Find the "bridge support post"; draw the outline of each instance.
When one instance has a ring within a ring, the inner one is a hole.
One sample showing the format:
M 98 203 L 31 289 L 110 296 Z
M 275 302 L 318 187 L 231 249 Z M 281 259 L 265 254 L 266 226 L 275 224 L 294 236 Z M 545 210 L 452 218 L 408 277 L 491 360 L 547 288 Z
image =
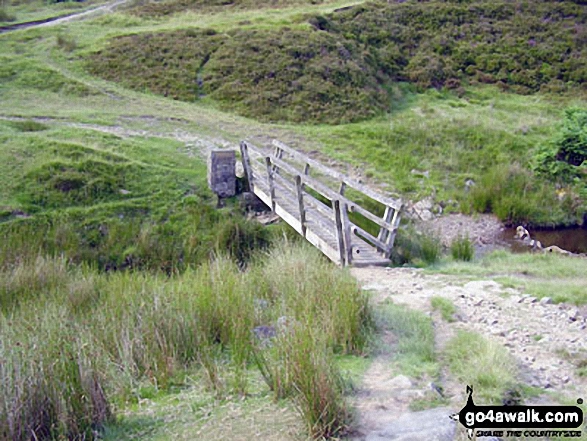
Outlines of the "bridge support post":
M 236 194 L 235 153 L 233 150 L 212 150 L 209 155 L 208 160 L 208 183 L 211 190 L 220 198 L 232 197 Z

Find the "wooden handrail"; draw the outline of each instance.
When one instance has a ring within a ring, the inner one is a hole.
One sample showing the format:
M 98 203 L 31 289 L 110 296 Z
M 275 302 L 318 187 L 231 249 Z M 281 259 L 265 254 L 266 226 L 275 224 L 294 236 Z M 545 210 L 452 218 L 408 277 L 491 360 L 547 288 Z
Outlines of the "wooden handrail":
M 326 186 L 315 179 L 305 175 L 300 175 L 303 184 L 307 185 L 331 201 L 338 200 L 345 202 L 350 212 L 356 212 L 362 215 L 382 228 L 393 230 L 395 226 L 370 212 L 349 199 Z M 267 157 L 271 159 L 272 164 L 282 169 L 292 176 L 296 176 L 297 170 L 292 166 L 279 159 Z
M 322 165 L 318 162 L 295 150 L 277 140 L 273 140 L 272 144 L 296 158 L 300 159 L 313 168 L 336 179 L 354 189 L 364 194 L 372 199 L 385 205 L 390 206 L 395 209 L 401 209 L 401 200 L 397 200 L 383 196 L 374 192 L 370 189 L 362 184 L 349 178 L 342 174 Z

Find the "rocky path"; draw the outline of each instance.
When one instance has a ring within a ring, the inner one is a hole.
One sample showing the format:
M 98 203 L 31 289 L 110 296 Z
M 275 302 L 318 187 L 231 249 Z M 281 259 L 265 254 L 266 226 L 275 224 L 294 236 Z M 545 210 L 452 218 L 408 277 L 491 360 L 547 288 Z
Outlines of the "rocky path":
M 587 396 L 587 378 L 577 375 L 577 360 L 587 361 L 587 308 L 579 308 L 565 304 L 555 305 L 548 299 L 539 300 L 489 280 L 465 282 L 454 276 L 428 275 L 421 270 L 404 268 L 356 268 L 351 271 L 365 290 L 371 291 L 374 306 L 389 299 L 397 304 L 402 304 L 430 315 L 435 324 L 437 350 L 442 351 L 442 347 L 458 329 L 473 331 L 506 346 L 516 361 L 519 381 L 562 396 L 578 398 Z M 378 355 L 368 371 L 357 395 L 355 404 L 359 415 L 359 427 L 354 439 L 371 441 L 378 440 L 427 439 L 450 440 L 461 437 L 444 417 L 452 411 L 458 411 L 465 403 L 464 386 L 448 378 L 443 382 L 444 392 L 450 403 L 449 408 L 421 413 L 410 412 L 409 407 L 410 401 L 430 394 L 430 385 L 392 372 L 391 349 Z M 449 323 L 433 312 L 430 300 L 433 295 L 450 299 L 456 307 L 455 322 Z M 417 418 L 438 419 L 437 424 L 421 438 L 424 423 Z M 394 336 L 385 334 L 383 338 L 391 344 L 385 346 L 391 347 Z M 415 430 L 405 435 L 405 430 L 412 426 Z

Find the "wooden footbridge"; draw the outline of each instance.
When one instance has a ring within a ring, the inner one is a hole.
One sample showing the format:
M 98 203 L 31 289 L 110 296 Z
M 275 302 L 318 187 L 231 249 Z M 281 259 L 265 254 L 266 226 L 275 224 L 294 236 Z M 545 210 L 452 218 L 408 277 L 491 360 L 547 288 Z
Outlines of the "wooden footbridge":
M 382 266 L 390 263 L 390 256 L 400 219 L 401 201 L 385 197 L 310 158 L 278 141 L 273 141 L 273 151 L 269 154 L 247 142 L 241 142 L 240 147 L 244 171 L 250 190 L 280 217 L 334 262 L 342 266 Z M 383 217 L 379 216 L 349 199 L 350 193 L 362 197 L 366 196 L 382 205 Z M 374 234 L 369 233 L 366 229 L 370 229 Z M 338 188 L 332 189 L 333 183 Z

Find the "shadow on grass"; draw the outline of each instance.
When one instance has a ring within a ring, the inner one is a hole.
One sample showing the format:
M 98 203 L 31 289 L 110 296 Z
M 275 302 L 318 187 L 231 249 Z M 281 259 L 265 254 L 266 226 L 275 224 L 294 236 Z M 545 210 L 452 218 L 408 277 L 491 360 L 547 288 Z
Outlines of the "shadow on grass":
M 143 439 L 156 435 L 158 431 L 162 428 L 165 423 L 164 418 L 153 416 L 131 416 L 127 417 L 120 417 L 115 421 L 105 426 L 103 431 L 102 438 L 105 441 L 111 441 L 134 440 Z

